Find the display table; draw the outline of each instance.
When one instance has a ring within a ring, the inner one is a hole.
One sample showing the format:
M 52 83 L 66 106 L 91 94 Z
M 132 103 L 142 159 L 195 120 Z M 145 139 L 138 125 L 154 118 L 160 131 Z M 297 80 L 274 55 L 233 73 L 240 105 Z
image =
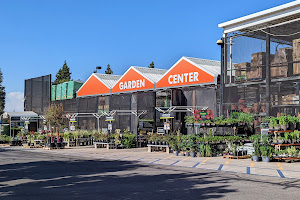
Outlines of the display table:
M 95 149 L 96 148 L 102 148 L 113 149 L 115 146 L 115 144 L 113 143 L 97 142 L 94 142 Z
M 273 159 L 280 160 L 300 160 L 300 157 L 276 157 Z
M 40 145 L 42 142 L 42 140 L 34 140 L 34 146 L 40 146 Z
M 300 148 L 300 143 L 293 143 L 295 144 L 289 143 L 291 144 L 270 144 L 275 147 L 275 149 L 281 150 L 281 147 L 286 147 L 295 146 L 295 148 Z
M 275 137 L 276 140 L 277 138 L 277 136 L 282 133 L 291 132 L 295 132 L 292 130 L 283 131 L 281 130 L 282 131 L 276 130 L 272 130 L 274 131 L 269 131 L 267 132 L 274 133 Z
M 75 147 L 75 141 L 64 141 L 62 142 L 66 145 L 63 145 L 69 148 L 70 147 Z
M 147 145 L 148 147 L 148 152 L 159 151 L 164 151 L 164 149 L 166 153 L 169 153 L 169 145 L 153 145 L 149 144 Z

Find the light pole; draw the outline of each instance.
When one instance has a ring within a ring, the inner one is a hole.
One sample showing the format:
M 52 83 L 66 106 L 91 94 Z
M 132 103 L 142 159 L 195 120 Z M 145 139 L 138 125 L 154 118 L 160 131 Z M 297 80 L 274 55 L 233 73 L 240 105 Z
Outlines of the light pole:
M 223 115 L 223 101 L 224 85 L 224 38 L 219 39 L 216 43 L 220 46 L 221 46 L 221 67 L 220 84 L 220 116 Z
M 94 73 L 97 73 L 97 70 L 101 70 L 103 68 L 101 66 L 97 66 L 96 69 L 95 71 L 94 69 Z

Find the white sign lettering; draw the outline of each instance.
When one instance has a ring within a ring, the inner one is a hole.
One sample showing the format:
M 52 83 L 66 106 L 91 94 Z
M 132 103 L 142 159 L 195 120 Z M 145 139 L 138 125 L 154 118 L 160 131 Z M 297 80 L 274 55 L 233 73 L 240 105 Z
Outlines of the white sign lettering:
M 140 88 L 145 87 L 145 79 L 141 79 L 139 80 L 127 81 L 123 83 L 124 82 L 120 82 L 119 85 L 120 90 L 131 89 Z
M 198 79 L 199 73 L 197 72 L 192 72 L 188 73 L 178 74 L 170 75 L 168 78 L 169 85 L 170 84 L 185 83 L 189 83 L 199 81 Z

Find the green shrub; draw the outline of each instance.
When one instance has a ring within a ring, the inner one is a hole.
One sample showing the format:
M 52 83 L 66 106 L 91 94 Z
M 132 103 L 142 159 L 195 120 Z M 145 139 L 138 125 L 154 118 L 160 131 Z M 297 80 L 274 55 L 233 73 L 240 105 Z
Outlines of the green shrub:
M 130 148 L 134 147 L 135 145 L 136 140 L 136 136 L 132 134 L 123 134 L 122 137 L 121 141 L 125 148 L 129 149 Z

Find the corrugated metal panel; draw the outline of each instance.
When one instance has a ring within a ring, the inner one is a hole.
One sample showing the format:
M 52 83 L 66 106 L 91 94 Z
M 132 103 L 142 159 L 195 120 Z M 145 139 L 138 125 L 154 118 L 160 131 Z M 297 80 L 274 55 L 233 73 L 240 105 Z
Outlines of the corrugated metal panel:
M 22 112 L 7 112 L 7 114 L 11 117 L 24 117 L 22 116 L 31 117 L 38 117 L 38 114 L 32 111 L 26 111 Z
M 145 67 L 141 67 L 133 66 L 133 68 L 140 72 L 140 73 L 148 79 L 155 83 L 165 74 L 167 70 L 161 69 L 151 68 Z
M 190 61 L 196 64 L 198 67 L 203 68 L 208 71 L 214 74 L 214 76 L 220 75 L 221 73 L 221 63 L 220 61 L 210 60 L 197 58 L 187 57 L 183 57 Z
M 57 86 L 56 85 L 52 85 L 51 90 L 51 101 L 55 101 L 56 99 L 56 88 Z
M 62 84 L 58 84 L 56 90 L 56 100 L 61 100 L 62 98 Z
M 62 83 L 61 92 L 62 90 L 61 99 L 63 100 L 67 99 L 67 94 L 68 82 L 64 82 L 66 83 Z
M 104 74 L 100 74 L 96 73 L 94 75 L 99 79 L 110 89 L 112 89 L 112 88 L 116 82 L 120 79 L 121 76 L 119 75 Z
M 83 84 L 83 83 L 75 81 L 70 81 L 68 82 L 67 93 L 67 99 L 70 99 L 75 98 L 76 94 L 76 93 L 78 90 Z

